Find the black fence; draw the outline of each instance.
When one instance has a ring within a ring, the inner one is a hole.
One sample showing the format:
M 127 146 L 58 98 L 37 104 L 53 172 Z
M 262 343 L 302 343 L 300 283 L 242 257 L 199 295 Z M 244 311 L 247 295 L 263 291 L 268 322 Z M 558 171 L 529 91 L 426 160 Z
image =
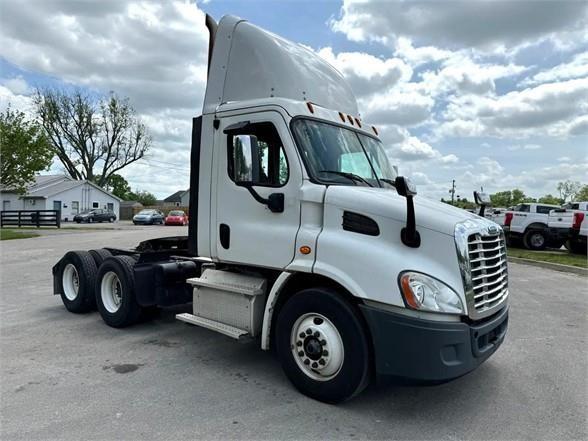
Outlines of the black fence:
M 15 226 L 19 227 L 30 226 L 36 227 L 49 226 L 54 226 L 60 229 L 61 223 L 61 215 L 59 210 L 9 210 L 0 212 L 0 226 Z

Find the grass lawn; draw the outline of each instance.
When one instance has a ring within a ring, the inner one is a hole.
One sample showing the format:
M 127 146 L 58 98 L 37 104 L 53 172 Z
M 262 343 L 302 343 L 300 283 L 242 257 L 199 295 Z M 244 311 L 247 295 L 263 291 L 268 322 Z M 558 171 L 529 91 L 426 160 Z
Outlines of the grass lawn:
M 30 231 L 23 232 L 5 228 L 0 228 L 0 240 L 22 239 L 34 237 L 40 236 L 39 235 Z
M 508 248 L 508 256 L 512 257 L 516 257 L 539 261 L 549 262 L 554 263 L 579 267 L 588 268 L 588 258 L 584 255 L 573 254 L 566 251 L 533 251 L 515 248 Z

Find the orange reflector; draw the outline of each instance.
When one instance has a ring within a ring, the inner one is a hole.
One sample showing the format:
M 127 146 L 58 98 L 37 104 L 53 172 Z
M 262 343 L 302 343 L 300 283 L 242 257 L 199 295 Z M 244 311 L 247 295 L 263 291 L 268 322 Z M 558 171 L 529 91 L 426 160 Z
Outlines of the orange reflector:
M 314 113 L 314 108 L 311 102 L 308 102 L 306 103 L 308 108 L 311 113 Z
M 307 255 L 311 253 L 312 250 L 311 249 L 309 246 L 301 246 L 299 250 L 301 254 Z
M 354 125 L 354 123 L 353 118 L 349 115 L 347 115 L 348 119 L 348 121 L 352 124 L 350 125 Z
M 345 122 L 345 117 L 343 113 L 341 112 L 339 112 L 339 115 L 342 121 Z
M 401 285 L 405 300 L 408 305 L 409 306 L 414 309 L 419 309 L 420 305 L 415 296 L 410 285 L 410 275 L 404 275 L 401 279 Z
M 357 118 L 355 118 L 355 122 L 357 123 L 358 127 L 362 128 L 360 127 L 362 127 L 361 124 L 360 120 Z
M 375 126 L 372 126 L 372 129 L 375 134 L 378 135 L 378 131 Z

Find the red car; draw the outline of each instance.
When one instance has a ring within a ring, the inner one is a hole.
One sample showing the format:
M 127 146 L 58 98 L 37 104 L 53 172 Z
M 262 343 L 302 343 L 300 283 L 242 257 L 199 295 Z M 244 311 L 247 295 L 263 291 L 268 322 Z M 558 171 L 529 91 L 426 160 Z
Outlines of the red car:
M 183 210 L 173 210 L 168 213 L 168 214 L 165 219 L 165 225 L 179 225 L 184 226 L 188 224 L 188 217 Z

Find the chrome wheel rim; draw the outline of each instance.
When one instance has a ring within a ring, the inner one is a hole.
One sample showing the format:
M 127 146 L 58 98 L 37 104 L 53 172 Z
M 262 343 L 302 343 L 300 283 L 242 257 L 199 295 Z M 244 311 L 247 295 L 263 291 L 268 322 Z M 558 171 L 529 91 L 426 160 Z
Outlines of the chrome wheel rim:
M 307 313 L 297 319 L 291 331 L 291 349 L 293 357 L 301 371 L 310 378 L 317 381 L 328 381 L 335 377 L 342 368 L 344 360 L 344 348 L 341 336 L 334 324 L 327 318 L 317 313 Z
M 536 234 L 532 234 L 530 240 L 531 244 L 535 247 L 541 247 L 544 245 L 545 241 L 545 239 L 542 234 L 538 233 L 534 233 Z
M 102 303 L 106 310 L 111 313 L 115 313 L 119 310 L 122 303 L 122 285 L 116 273 L 112 271 L 108 271 L 103 277 L 101 283 L 101 295 Z
M 79 276 L 76 268 L 73 264 L 69 263 L 65 267 L 63 271 L 62 280 L 62 284 L 65 297 L 69 300 L 72 301 L 76 299 L 78 295 L 79 291 Z

